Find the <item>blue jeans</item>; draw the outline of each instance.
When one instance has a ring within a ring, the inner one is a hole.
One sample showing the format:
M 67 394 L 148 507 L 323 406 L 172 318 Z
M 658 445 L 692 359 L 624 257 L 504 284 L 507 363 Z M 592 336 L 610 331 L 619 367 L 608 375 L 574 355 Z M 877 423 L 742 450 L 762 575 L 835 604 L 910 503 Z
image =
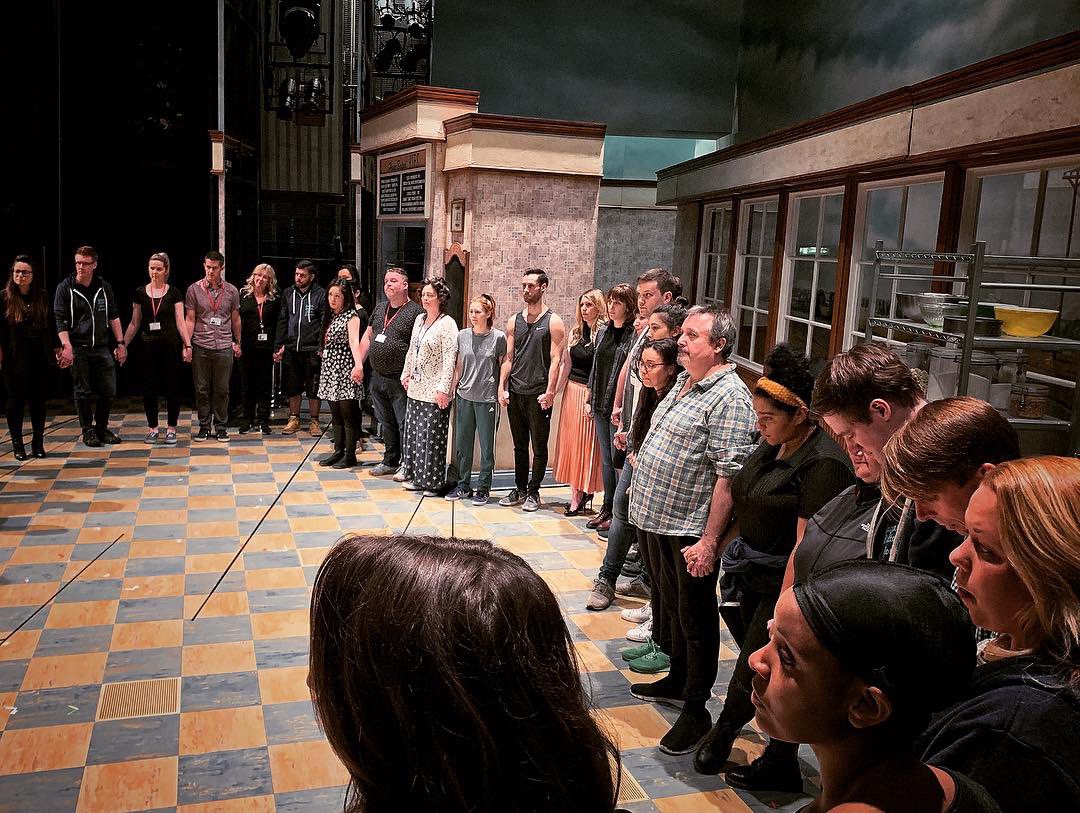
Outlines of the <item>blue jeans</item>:
M 611 523 L 607 539 L 607 548 L 598 576 L 613 585 L 618 577 L 630 546 L 637 538 L 637 531 L 629 521 L 628 514 L 629 497 L 628 491 L 633 475 L 633 468 L 627 460 L 622 470 L 614 491 Z
M 604 497 L 602 510 L 612 511 L 614 497 L 616 490 L 619 476 L 618 471 L 613 464 L 613 441 L 617 428 L 612 423 L 609 416 L 595 414 L 594 418 L 596 435 L 601 454 L 604 489 Z

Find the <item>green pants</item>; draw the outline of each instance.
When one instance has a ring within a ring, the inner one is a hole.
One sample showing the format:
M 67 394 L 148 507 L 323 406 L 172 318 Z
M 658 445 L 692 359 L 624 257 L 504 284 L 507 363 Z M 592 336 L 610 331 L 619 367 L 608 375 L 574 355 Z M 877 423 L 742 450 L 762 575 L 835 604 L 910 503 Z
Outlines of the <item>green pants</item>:
M 472 402 L 456 396 L 455 436 L 455 461 L 459 475 L 459 486 L 466 489 L 471 489 L 471 472 L 473 459 L 474 439 L 478 431 L 481 453 L 481 467 L 478 486 L 479 490 L 490 491 L 494 464 L 494 458 L 496 423 L 499 407 L 497 403 Z

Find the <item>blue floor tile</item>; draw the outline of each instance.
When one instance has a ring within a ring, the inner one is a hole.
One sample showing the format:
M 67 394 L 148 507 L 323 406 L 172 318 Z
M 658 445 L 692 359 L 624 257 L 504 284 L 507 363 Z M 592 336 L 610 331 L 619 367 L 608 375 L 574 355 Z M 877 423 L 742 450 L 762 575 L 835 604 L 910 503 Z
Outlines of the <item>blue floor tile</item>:
M 67 565 L 62 562 L 46 564 L 22 564 L 8 565 L 0 575 L 0 585 L 10 584 L 31 583 L 60 582 Z
M 85 580 L 77 579 L 67 584 L 64 589 L 56 598 L 56 603 L 68 603 L 105 600 L 115 600 L 120 598 L 123 584 L 122 578 L 107 578 L 103 579 Z M 121 576 L 121 564 L 114 568 L 116 576 Z
M 252 636 L 250 618 L 244 614 L 240 616 L 200 617 L 194 621 L 186 620 L 184 624 L 184 646 L 250 640 Z
M 89 528 L 121 526 L 134 526 L 136 523 L 136 512 L 94 512 L 86 515 L 84 522 L 84 527 Z
M 346 791 L 346 786 L 335 787 L 275 794 L 276 813 L 341 813 Z
M 139 509 L 142 511 L 186 510 L 188 506 L 188 501 L 184 498 L 145 498 L 140 501 Z
M 256 661 L 257 666 L 260 670 L 286 667 L 307 666 L 309 662 L 309 639 L 305 636 L 260 640 L 254 642 Z
M 261 613 L 288 610 L 307 609 L 310 605 L 310 591 L 306 588 L 278 588 L 269 590 L 256 590 L 248 592 L 248 600 L 251 613 Z
M 0 633 L 6 634 L 13 630 L 25 621 L 27 622 L 20 629 L 24 630 L 35 630 L 43 628 L 48 614 L 48 607 L 43 608 L 31 618 L 31 614 L 38 610 L 38 606 L 16 606 L 12 607 L 0 607 Z
M 94 726 L 86 762 L 90 765 L 111 763 L 132 760 L 176 756 L 179 750 L 179 715 L 172 714 L 139 718 L 98 722 Z
M 210 593 L 221 574 L 211 572 L 207 573 L 189 574 L 185 575 L 185 595 L 206 595 Z M 230 571 L 216 588 L 216 592 L 233 592 L 244 591 L 246 587 L 243 571 Z
M 300 701 L 267 705 L 263 706 L 264 725 L 268 743 L 272 745 L 285 743 L 318 740 L 323 736 L 317 725 L 311 701 Z
M 107 560 L 126 559 L 130 551 L 130 543 L 125 536 L 116 542 L 92 543 L 76 544 L 71 555 L 71 561 L 91 561 L 101 553 L 101 560 Z
M 219 752 L 192 756 L 181 756 L 179 762 L 178 800 L 180 804 L 204 803 L 248 796 L 272 794 L 273 790 L 268 753 L 266 747 Z
M 181 710 L 187 712 L 234 707 L 261 705 L 261 696 L 256 672 L 237 672 L 221 674 L 182 677 Z
M 197 539 L 188 539 L 186 547 L 186 555 L 225 553 L 234 553 L 239 547 L 242 540 L 237 537 L 209 537 Z
M 43 630 L 33 657 L 105 652 L 109 650 L 113 629 L 112 625 L 103 625 L 74 628 L 52 628 Z
M 185 524 L 162 524 L 160 525 L 139 525 L 134 528 L 133 539 L 140 540 L 181 539 L 186 537 L 187 529 Z
M 13 705 L 18 709 L 17 714 L 10 715 L 7 726 L 8 730 L 67 724 L 90 722 L 95 718 L 100 690 L 98 685 L 79 686 L 21 692 Z
M 126 563 L 125 576 L 130 577 L 168 575 L 179 575 L 185 573 L 185 557 L 147 557 L 130 559 Z
M 5 776 L 0 776 L 0 798 L 3 809 L 17 813 L 35 811 L 48 811 L 48 813 L 65 813 L 75 811 L 84 768 L 67 769 Z
M 141 621 L 174 620 L 183 618 L 183 596 L 175 597 L 160 597 L 141 599 L 120 599 L 116 620 L 117 624 Z
M 169 647 L 110 652 L 106 664 L 104 682 L 116 682 L 173 677 L 179 677 L 181 673 L 182 655 L 182 647 Z
M 0 692 L 6 692 L 17 691 L 21 685 L 30 660 L 10 660 L 8 661 L 0 661 Z
M 284 551 L 256 552 L 243 554 L 245 570 L 249 570 L 294 567 L 300 566 L 300 560 L 298 554 L 294 549 Z

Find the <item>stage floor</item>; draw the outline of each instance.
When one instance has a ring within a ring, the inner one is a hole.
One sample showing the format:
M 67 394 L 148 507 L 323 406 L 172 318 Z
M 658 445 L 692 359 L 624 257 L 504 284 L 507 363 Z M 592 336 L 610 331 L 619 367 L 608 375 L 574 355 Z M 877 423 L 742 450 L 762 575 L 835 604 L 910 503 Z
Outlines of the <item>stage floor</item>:
M 145 445 L 145 420 L 134 406 L 113 429 L 125 438 L 121 445 L 90 450 L 77 441 L 78 425 L 70 416 L 52 417 L 46 440 L 48 459 L 17 463 L 5 438 L 0 463 L 0 640 L 22 625 L 0 648 L 0 811 L 340 811 L 345 775 L 315 724 L 306 685 L 309 587 L 329 546 L 344 532 L 399 534 L 417 506 L 417 498 L 387 478 L 373 478 L 366 469 L 336 471 L 312 465 L 330 446 L 330 439 L 285 435 L 231 434 L 230 443 L 191 443 L 190 415 L 184 414 L 177 447 Z M 631 811 L 727 811 L 799 809 L 806 797 L 744 793 L 692 771 L 692 756 L 668 757 L 655 748 L 676 713 L 633 698 L 620 652 L 630 625 L 620 618 L 621 599 L 606 613 L 588 613 L 583 606 L 604 552 L 603 541 L 583 527 L 588 517 L 564 518 L 567 489 L 544 489 L 545 507 L 530 516 L 510 507 L 455 505 L 452 519 L 456 535 L 488 538 L 527 559 L 558 595 L 599 715 L 620 742 L 624 767 L 648 799 L 624 804 Z M 104 684 L 153 680 L 163 699 L 148 716 L 112 718 L 100 701 Z M 421 505 L 409 533 L 450 533 L 451 503 L 431 497 Z M 736 656 L 727 630 L 712 709 L 717 712 Z M 739 763 L 760 753 L 763 739 L 748 729 L 731 756 Z M 817 778 L 811 752 L 802 748 L 808 790 Z M 377 460 L 374 443 L 363 459 Z

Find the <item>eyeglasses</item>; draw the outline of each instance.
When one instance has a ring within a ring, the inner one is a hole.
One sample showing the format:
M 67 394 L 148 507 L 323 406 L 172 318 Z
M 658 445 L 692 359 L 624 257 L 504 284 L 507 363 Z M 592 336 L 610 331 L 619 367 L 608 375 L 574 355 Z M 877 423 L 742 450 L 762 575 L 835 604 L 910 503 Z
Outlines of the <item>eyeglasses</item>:
M 13 276 L 32 276 L 33 273 L 32 270 L 22 269 L 15 269 L 12 273 Z
M 655 369 L 668 366 L 662 362 L 650 362 L 640 361 L 638 367 L 645 372 L 651 372 Z

